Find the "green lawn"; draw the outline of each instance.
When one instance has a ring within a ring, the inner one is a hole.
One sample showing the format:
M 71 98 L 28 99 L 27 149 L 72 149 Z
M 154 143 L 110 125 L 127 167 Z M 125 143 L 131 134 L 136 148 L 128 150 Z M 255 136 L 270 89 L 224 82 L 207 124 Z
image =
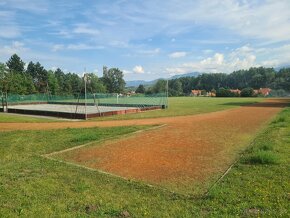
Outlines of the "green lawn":
M 90 119 L 91 121 L 100 120 L 108 120 L 131 119 L 137 119 L 148 118 L 163 117 L 176 116 L 187 115 L 191 115 L 210 112 L 228 109 L 262 101 L 266 99 L 262 98 L 217 98 L 195 97 L 169 97 L 169 108 L 164 110 L 160 110 L 148 111 L 140 113 L 134 114 L 121 115 Z M 62 121 L 55 119 L 49 119 L 33 117 L 18 115 L 13 115 L 4 113 L 0 113 L 0 123 L 7 122 L 45 122 Z
M 60 121 L 62 120 L 57 120 L 57 118 L 43 118 L 39 117 L 27 116 L 15 114 L 10 114 L 1 112 L 0 115 L 0 123 L 5 123 L 9 122 L 10 123 L 14 122 L 27 123 L 44 122 L 53 122 Z
M 13 217 L 17 216 L 34 217 L 62 216 L 69 217 L 114 217 L 128 213 L 133 217 L 225 217 L 246 216 L 289 217 L 289 181 L 290 125 L 290 108 L 287 108 L 273 121 L 265 131 L 260 134 L 227 175 L 205 195 L 188 197 L 171 193 L 155 188 L 149 187 L 145 184 L 125 180 L 41 157 L 40 155 L 72 147 L 92 141 L 97 141 L 112 137 L 116 137 L 143 129 L 148 127 L 130 127 L 71 129 L 43 131 L 24 131 L 0 132 L 0 217 Z
M 104 120 L 127 119 L 138 119 L 145 118 L 166 117 L 175 116 L 190 115 L 211 112 L 228 109 L 245 105 L 258 102 L 265 100 L 264 98 L 218 98 L 196 97 L 169 97 L 169 108 L 164 110 L 158 110 L 142 112 L 143 113 L 120 115 L 101 118 L 90 119 L 93 120 Z

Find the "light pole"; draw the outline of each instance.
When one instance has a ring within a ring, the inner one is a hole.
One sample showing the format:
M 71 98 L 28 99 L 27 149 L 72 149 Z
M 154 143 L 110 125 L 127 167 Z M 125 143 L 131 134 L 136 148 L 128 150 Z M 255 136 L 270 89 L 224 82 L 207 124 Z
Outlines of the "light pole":
M 87 89 L 86 85 L 87 81 L 86 68 L 84 70 L 84 76 L 85 90 L 85 120 L 87 120 Z
M 169 103 L 168 98 L 169 92 L 168 94 L 169 87 L 168 82 L 168 78 L 167 80 L 167 88 L 166 97 L 167 107 L 168 109 Z

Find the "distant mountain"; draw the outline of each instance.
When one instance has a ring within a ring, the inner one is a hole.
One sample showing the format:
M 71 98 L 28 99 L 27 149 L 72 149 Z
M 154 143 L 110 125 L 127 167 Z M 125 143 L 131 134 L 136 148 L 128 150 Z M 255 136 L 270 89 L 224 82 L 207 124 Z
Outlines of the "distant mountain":
M 126 81 L 126 87 L 137 87 L 141 84 L 146 86 L 147 85 L 153 85 L 157 80 L 148 81 L 140 80 L 135 80 L 133 81 Z
M 150 81 L 138 80 L 130 81 L 126 81 L 126 87 L 137 87 L 141 84 L 146 86 L 147 84 L 147 86 L 152 85 L 160 79 L 163 79 L 161 78 L 158 79 Z M 197 72 L 193 72 L 191 73 L 181 74 L 179 75 L 175 75 L 167 79 L 171 80 L 169 79 L 175 79 L 185 77 L 196 77 L 200 75 L 202 73 Z
M 283 68 L 289 68 L 290 66 L 290 64 L 286 64 L 282 65 L 273 69 L 277 70 L 275 71 L 278 71 Z
M 190 73 L 189 73 L 177 75 L 172 76 L 170 79 L 175 79 L 185 77 L 196 77 L 202 74 L 199 72 L 192 72 Z

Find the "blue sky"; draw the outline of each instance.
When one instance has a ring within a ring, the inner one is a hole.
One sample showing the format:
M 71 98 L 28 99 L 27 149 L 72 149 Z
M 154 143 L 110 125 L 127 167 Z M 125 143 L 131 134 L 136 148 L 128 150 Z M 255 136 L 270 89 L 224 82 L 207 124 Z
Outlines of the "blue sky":
M 277 67 L 290 64 L 290 0 L 203 0 L 199 1 L 189 0 L 111 0 L 73 0 L 0 0 L 0 62 L 6 62 L 13 53 L 17 53 L 25 62 L 38 61 L 48 69 L 55 69 L 59 67 L 65 71 L 75 72 L 81 74 L 86 66 L 87 71 L 102 75 L 102 66 L 117 67 L 124 71 L 126 80 L 134 80 L 139 79 L 148 80 L 196 71 L 203 72 L 223 72 L 228 73 L 238 69 L 246 69 L 255 66 Z

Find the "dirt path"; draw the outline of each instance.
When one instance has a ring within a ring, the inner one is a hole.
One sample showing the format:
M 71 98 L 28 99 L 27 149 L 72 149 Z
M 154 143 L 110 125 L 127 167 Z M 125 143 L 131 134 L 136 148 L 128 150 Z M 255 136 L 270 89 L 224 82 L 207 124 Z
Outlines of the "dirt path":
M 107 122 L 95 123 L 99 126 L 166 123 L 168 125 L 162 128 L 151 131 L 144 132 L 131 137 L 91 147 L 86 147 L 66 153 L 63 158 L 73 162 L 79 163 L 92 168 L 100 169 L 107 172 L 128 178 L 145 181 L 152 184 L 157 184 L 178 192 L 191 193 L 195 193 L 197 188 L 194 184 L 198 184 L 216 179 L 234 160 L 237 156 L 239 151 L 245 149 L 258 131 L 278 112 L 290 102 L 286 100 L 268 100 L 268 101 L 256 104 L 228 110 L 192 116 L 168 118 Z M 95 125 L 92 123 L 86 123 L 90 125 Z

